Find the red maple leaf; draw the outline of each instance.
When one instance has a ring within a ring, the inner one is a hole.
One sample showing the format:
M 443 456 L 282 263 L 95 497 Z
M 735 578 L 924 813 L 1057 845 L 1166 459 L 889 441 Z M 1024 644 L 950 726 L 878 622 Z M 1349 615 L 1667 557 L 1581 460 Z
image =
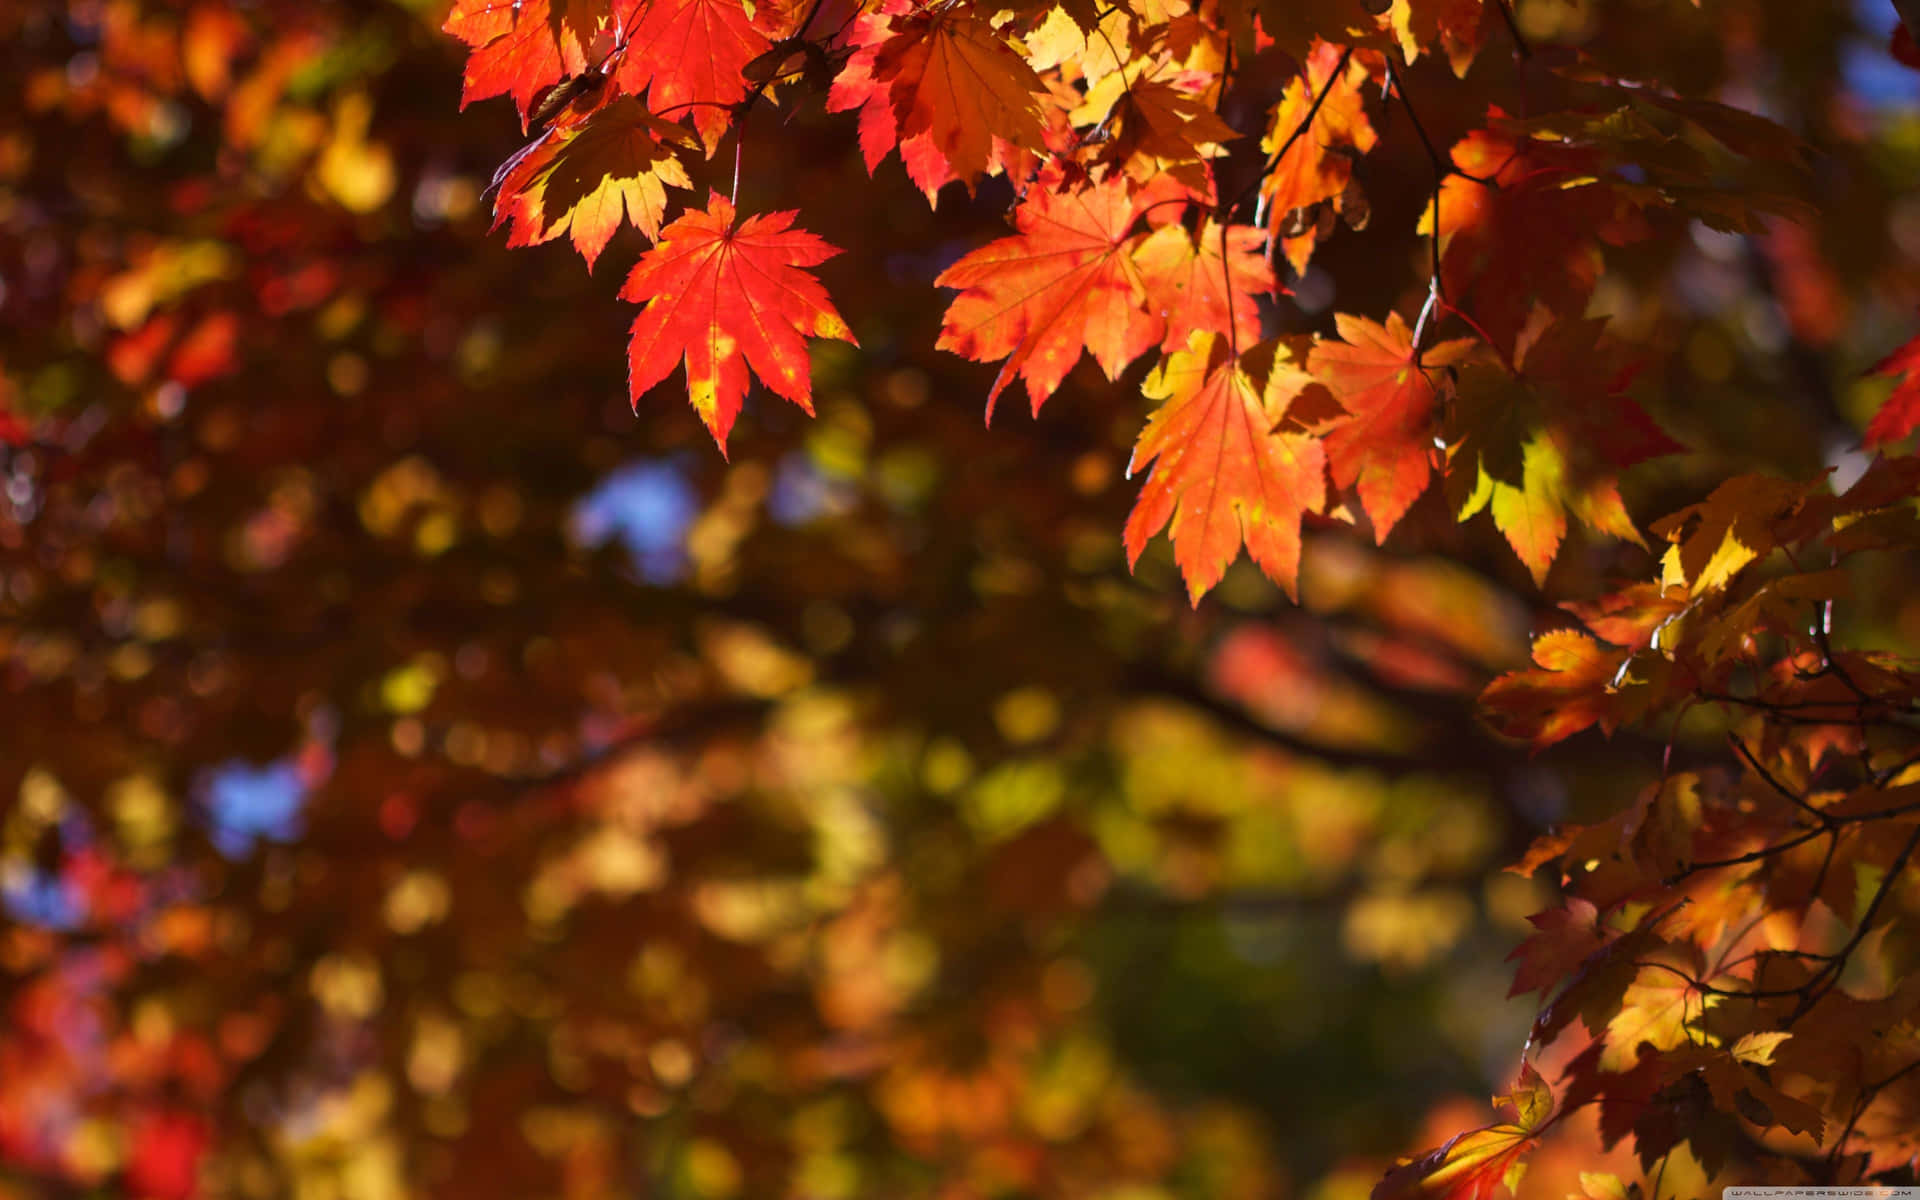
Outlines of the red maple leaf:
M 1172 519 L 1175 554 L 1194 604 L 1220 579 L 1243 545 L 1266 574 L 1296 598 L 1302 516 L 1322 509 L 1325 497 L 1325 457 L 1320 441 L 1306 434 L 1275 432 L 1287 406 L 1306 381 L 1304 374 L 1276 365 L 1276 378 L 1290 381 L 1261 393 L 1218 334 L 1196 333 L 1189 349 L 1174 353 L 1145 381 L 1144 394 L 1164 401 L 1141 434 L 1128 472 L 1157 460 L 1128 521 L 1125 536 L 1130 566 L 1136 563 L 1147 541 Z
M 1610 941 L 1608 931 L 1600 925 L 1598 910 L 1590 901 L 1576 896 L 1568 899 L 1560 906 L 1527 917 L 1537 931 L 1508 955 L 1508 961 L 1519 960 L 1509 998 L 1537 990 L 1547 999 L 1585 962 Z
M 858 48 L 834 82 L 827 107 L 832 112 L 860 109 L 860 140 L 870 173 L 897 144 L 910 176 L 932 202 L 941 185 L 956 177 L 968 187 L 1001 166 L 1008 147 L 1037 151 L 1044 148 L 1043 97 L 1046 87 L 1028 64 L 985 19 L 964 8 L 917 9 L 905 0 L 890 0 L 879 13 L 860 17 L 848 38 Z
M 636 409 L 642 394 L 666 377 L 684 357 L 691 402 L 725 454 L 727 436 L 746 393 L 749 366 L 765 385 L 811 414 L 810 367 L 805 338 L 824 337 L 858 343 L 815 276 L 798 268 L 817 265 L 840 251 L 815 235 L 793 227 L 793 211 L 753 215 L 735 228 L 735 207 L 726 197 L 713 193 L 706 212 L 689 211 L 663 229 L 658 244 L 640 258 L 621 291 L 621 298 L 647 303 L 633 326 L 629 350 L 630 394 Z
M 1498 128 L 1470 131 L 1450 152 L 1457 169 L 1440 186 L 1438 232 L 1445 239 L 1442 266 L 1447 291 L 1457 304 L 1470 301 L 1479 324 L 1504 352 L 1511 352 L 1537 301 L 1559 314 L 1577 315 L 1584 310 L 1602 267 L 1601 241 L 1619 246 L 1645 234 L 1644 217 L 1604 180 L 1604 158 L 1592 147 L 1524 136 Z M 1423 235 L 1434 232 L 1433 212 L 1426 213 L 1418 229 Z M 1497 124 L 1505 121 L 1505 113 L 1494 107 L 1488 117 Z
M 612 78 L 619 91 L 636 96 L 645 92 L 653 112 L 676 116 L 688 109 L 710 152 L 731 125 L 728 108 L 744 99 L 749 91 L 743 72 L 746 65 L 770 49 L 773 43 L 759 27 L 742 0 L 653 0 L 627 37 Z
M 1868 448 L 1877 448 L 1907 437 L 1920 422 L 1920 364 L 1920 335 L 1916 335 L 1872 367 L 1868 373 L 1897 379 L 1896 385 L 1866 429 L 1862 443 Z
M 1317 342 L 1309 361 L 1309 371 L 1326 385 L 1349 416 L 1336 424 L 1326 436 L 1329 465 L 1336 486 L 1355 489 L 1380 542 L 1428 486 L 1432 476 L 1434 402 L 1437 391 L 1428 371 L 1460 360 L 1472 345 L 1464 340 L 1442 343 L 1416 356 L 1408 327 L 1397 314 L 1391 314 L 1385 326 L 1343 312 L 1335 317 L 1340 339 Z
M 1012 216 L 1019 234 L 995 241 L 966 255 L 936 279 L 938 285 L 963 290 L 946 312 L 937 346 L 976 361 L 1007 360 L 991 387 L 986 413 L 989 422 L 998 396 L 1016 375 L 1023 380 L 1035 414 L 1086 349 L 1112 380 L 1128 364 L 1161 341 L 1165 322 L 1144 303 L 1148 288 L 1131 252 L 1144 238 L 1130 233 L 1141 207 L 1124 176 L 1071 194 L 1062 194 L 1045 185 L 1032 188 Z
M 458 0 L 441 28 L 472 47 L 465 71 L 461 107 L 495 95 L 511 94 L 520 112 L 524 130 L 534 98 L 544 89 L 584 70 L 587 64 L 581 29 L 591 29 L 600 14 L 588 15 L 589 4 L 579 0 L 562 0 L 557 10 L 549 0 Z M 604 15 L 605 3 L 601 0 L 599 10 Z

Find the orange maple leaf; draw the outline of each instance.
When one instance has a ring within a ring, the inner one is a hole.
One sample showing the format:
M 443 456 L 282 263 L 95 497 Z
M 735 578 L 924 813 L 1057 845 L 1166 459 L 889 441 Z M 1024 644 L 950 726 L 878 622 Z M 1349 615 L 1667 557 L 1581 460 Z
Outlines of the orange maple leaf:
M 1171 520 L 1175 554 L 1194 605 L 1222 576 L 1243 545 L 1266 574 L 1296 598 L 1302 516 L 1322 509 L 1325 497 L 1325 457 L 1320 442 L 1307 434 L 1275 431 L 1305 377 L 1282 366 L 1274 374 L 1295 382 L 1261 393 L 1223 339 L 1212 333 L 1195 333 L 1188 349 L 1175 352 L 1149 376 L 1142 389 L 1148 397 L 1163 400 L 1139 437 L 1128 472 L 1155 462 L 1127 523 L 1124 537 L 1131 565 L 1137 562 L 1148 540 Z
M 1230 337 L 1235 352 L 1258 341 L 1260 329 L 1259 296 L 1272 294 L 1276 287 L 1272 268 L 1260 251 L 1261 231 L 1247 226 L 1223 227 L 1208 218 L 1196 236 L 1180 224 L 1169 224 L 1151 233 L 1132 254 L 1146 288 L 1149 305 L 1167 321 L 1162 346 L 1171 352 L 1185 347 L 1194 332 L 1211 332 Z
M 1504 734 L 1529 740 L 1538 751 L 1600 722 L 1610 734 L 1615 725 L 1610 687 L 1628 653 L 1610 648 L 1577 630 L 1563 629 L 1541 634 L 1532 647 L 1533 668 L 1503 674 L 1485 688 L 1479 701 L 1491 720 Z
M 726 197 L 713 193 L 706 212 L 689 211 L 663 229 L 659 243 L 640 258 L 619 294 L 624 299 L 647 302 L 633 326 L 629 350 L 630 394 L 636 409 L 641 395 L 665 378 L 684 356 L 690 400 L 725 455 L 727 436 L 746 393 L 749 366 L 765 385 L 811 414 L 810 367 L 805 338 L 824 337 L 858 343 L 816 277 L 798 268 L 817 265 L 840 251 L 819 237 L 793 227 L 793 211 L 753 215 L 735 228 L 735 207 Z
M 1225 156 L 1224 143 L 1240 136 L 1203 101 L 1207 78 L 1201 72 L 1174 72 L 1163 78 L 1134 78 L 1130 67 L 1110 72 L 1089 88 L 1084 103 L 1069 115 L 1072 125 L 1092 127 L 1084 137 L 1093 150 L 1087 164 L 1094 177 L 1117 167 L 1143 185 L 1160 175 L 1171 174 L 1197 195 L 1211 188 L 1207 160 Z
M 966 255 L 935 279 L 938 285 L 963 290 L 946 312 L 937 346 L 976 361 L 1007 360 L 992 385 L 985 414 L 990 422 L 997 397 L 1016 375 L 1023 380 L 1035 414 L 1086 349 L 1112 380 L 1129 363 L 1161 341 L 1165 322 L 1144 306 L 1147 288 L 1131 252 L 1145 238 L 1129 233 L 1142 207 L 1123 176 L 1065 195 L 1042 183 L 1031 190 L 1012 216 L 1019 234 L 995 241 Z
M 583 0 L 562 0 L 557 10 L 549 0 L 457 0 L 441 29 L 465 42 L 472 49 L 465 70 L 461 107 L 495 95 L 509 94 L 518 106 L 524 130 L 534 98 L 545 88 L 587 68 L 583 30 L 590 30 L 599 18 Z M 606 7 L 603 0 L 598 7 L 602 15 Z
M 1043 81 L 987 20 L 964 8 L 917 10 L 905 0 L 890 0 L 879 13 L 860 17 L 848 38 L 858 49 L 833 83 L 827 107 L 834 112 L 860 109 L 860 140 L 870 173 L 897 144 L 910 176 L 932 202 L 941 186 L 956 177 L 970 190 L 981 176 L 999 170 L 1008 147 L 1036 151 L 1044 149 Z
M 552 131 L 514 165 L 503 178 L 495 208 L 494 227 L 511 220 L 510 248 L 542 243 L 570 230 L 572 243 L 591 269 L 624 218 L 650 239 L 657 238 L 666 203 L 665 186 L 690 188 L 692 184 L 671 146 L 693 144 L 692 135 L 679 125 L 657 118 L 631 97 L 621 97 L 573 127 Z
M 1416 358 L 1409 328 L 1397 314 L 1390 314 L 1386 326 L 1344 312 L 1335 316 L 1340 341 L 1318 341 L 1309 359 L 1309 371 L 1326 385 L 1349 415 L 1327 432 L 1327 449 L 1333 481 L 1341 488 L 1355 488 L 1381 542 L 1428 485 L 1432 476 L 1433 420 L 1436 389 L 1427 371 L 1459 361 L 1472 346 L 1466 339 L 1433 346 Z
M 1363 108 L 1361 88 L 1370 74 L 1357 54 L 1343 60 L 1342 47 L 1318 41 L 1304 64 L 1304 73 L 1290 82 L 1272 113 L 1269 131 L 1262 144 L 1272 166 L 1261 185 L 1264 206 L 1273 235 L 1282 239 L 1287 259 L 1297 273 L 1304 273 L 1318 239 L 1311 229 L 1291 237 L 1284 234 L 1297 212 L 1325 202 L 1342 208 L 1356 158 L 1372 150 L 1378 138 Z
M 612 78 L 619 91 L 636 96 L 645 92 L 653 112 L 679 115 L 681 109 L 688 109 L 710 153 L 730 126 L 729 107 L 742 101 L 748 93 L 743 68 L 773 46 L 742 0 L 653 0 L 627 36 Z

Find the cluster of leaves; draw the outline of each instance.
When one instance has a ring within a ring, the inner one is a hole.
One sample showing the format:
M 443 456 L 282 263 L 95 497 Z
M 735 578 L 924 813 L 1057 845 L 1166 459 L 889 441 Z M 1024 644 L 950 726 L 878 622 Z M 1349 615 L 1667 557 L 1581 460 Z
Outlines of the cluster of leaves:
M 651 241 L 620 294 L 645 306 L 632 331 L 629 386 L 634 407 L 684 359 L 689 400 L 724 451 L 752 372 L 772 391 L 811 411 L 806 339 L 854 336 L 808 269 L 836 252 L 783 211 L 738 220 L 734 206 L 759 105 L 796 104 L 823 87 L 829 112 L 855 111 L 869 171 L 896 151 L 931 206 L 952 183 L 972 194 L 989 175 L 1013 184 L 1012 234 L 965 254 L 934 281 L 957 291 L 943 319 L 938 347 L 998 366 L 985 411 L 1018 379 L 1036 416 L 1085 352 L 1112 381 L 1142 356 L 1159 356 L 1143 390 L 1160 405 L 1139 438 L 1133 466 L 1152 471 L 1126 528 L 1130 557 L 1166 527 L 1195 604 L 1244 548 L 1267 575 L 1294 595 L 1303 521 L 1363 518 L 1382 541 L 1437 477 L 1446 476 L 1461 520 L 1486 509 L 1537 580 L 1544 579 L 1574 518 L 1600 534 L 1639 541 L 1614 483 L 1618 469 L 1676 448 L 1622 391 L 1626 381 L 1599 370 L 1601 325 L 1581 320 L 1599 274 L 1600 245 L 1649 238 L 1654 222 L 1679 216 L 1748 232 L 1798 202 L 1762 184 L 1795 173 L 1796 138 L 1754 114 L 1623 83 L 1572 57 L 1533 68 L 1546 114 L 1517 120 L 1493 106 L 1442 162 L 1408 102 L 1406 72 L 1419 57 L 1443 52 L 1456 74 L 1468 72 L 1501 5 L 1439 0 L 1267 7 L 1236 0 L 1157 6 L 890 4 L 873 11 L 822 4 L 761 7 L 734 0 L 644 5 L 618 0 L 550 4 L 463 0 L 445 26 L 471 47 L 463 101 L 511 94 L 524 122 L 551 121 L 496 177 L 495 217 L 521 246 L 569 234 L 590 269 L 624 219 Z M 1332 338 L 1271 337 L 1276 258 L 1301 275 L 1338 223 L 1364 227 L 1371 212 L 1355 169 L 1379 143 L 1367 96 L 1375 88 L 1413 122 L 1431 159 L 1433 274 L 1418 322 L 1343 314 Z M 687 159 L 733 140 L 733 190 L 663 226 L 668 187 L 691 188 Z M 1428 333 L 1455 316 L 1479 339 L 1434 342 Z M 1238 131 L 1221 114 L 1252 107 L 1260 128 Z
M 1920 461 L 1879 459 L 1839 495 L 1770 477 L 1739 476 L 1654 527 L 1670 541 L 1660 579 L 1569 608 L 1582 626 L 1546 634 L 1535 644 L 1533 668 L 1503 676 L 1482 697 L 1498 725 L 1543 746 L 1586 729 L 1663 721 L 1699 704 L 1719 709 L 1736 767 L 1667 770 L 1631 804 L 1601 824 L 1563 829 L 1537 842 L 1517 869 L 1528 874 L 1552 866 L 1568 898 L 1532 919 L 1538 930 L 1520 949 L 1514 993 L 1539 992 L 1545 1002 L 1529 1039 L 1538 1050 L 1578 1043 L 1565 1071 L 1564 1106 L 1597 1105 L 1603 1140 L 1628 1138 L 1650 1171 L 1682 1142 L 1708 1178 L 1730 1165 L 1775 1185 L 1903 1179 L 1914 1157 L 1920 1062 L 1911 939 L 1897 933 L 1917 899 L 1907 870 L 1920 843 L 1920 731 L 1911 721 L 1920 692 L 1920 661 L 1891 652 L 1842 649 L 1833 642 L 1833 609 L 1859 575 L 1856 561 L 1914 548 Z M 1533 1137 L 1552 1120 L 1543 1110 L 1520 1122 Z M 1440 1182 L 1457 1154 L 1424 1181 Z

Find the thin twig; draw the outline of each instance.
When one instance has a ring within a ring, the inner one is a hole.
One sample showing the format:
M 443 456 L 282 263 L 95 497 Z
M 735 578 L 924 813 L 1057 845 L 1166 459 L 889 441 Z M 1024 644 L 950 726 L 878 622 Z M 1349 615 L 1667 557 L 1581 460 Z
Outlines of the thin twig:
M 1390 58 L 1386 65 L 1388 90 L 1398 98 L 1427 156 L 1433 175 L 1431 195 L 1430 265 L 1429 292 L 1444 306 L 1446 301 L 1439 246 L 1440 232 L 1440 198 L 1442 186 L 1448 173 L 1448 166 L 1440 156 L 1411 102 L 1404 82 L 1404 66 L 1397 72 Z
M 1335 85 L 1345 74 L 1353 53 L 1353 47 L 1349 46 L 1343 51 L 1326 83 L 1316 96 L 1307 112 L 1275 153 L 1269 157 L 1269 163 L 1278 164 L 1300 138 L 1306 134 Z M 1232 200 L 1217 207 L 1218 218 L 1224 223 L 1258 188 L 1267 177 L 1266 171 L 1253 177 Z M 1303 72 L 1301 79 L 1310 78 Z
M 1701 871 L 1758 862 L 1806 843 L 1829 832 L 1823 827 L 1808 830 L 1783 842 L 1749 853 L 1724 859 L 1699 861 L 1691 864 L 1683 870 L 1663 880 L 1663 885 L 1671 887 Z
M 1727 735 L 1728 741 L 1748 767 L 1776 792 L 1824 826 L 1830 826 L 1836 823 L 1831 815 L 1812 806 L 1804 797 L 1788 788 L 1759 761 L 1742 739 L 1730 731 Z
M 1532 50 L 1527 40 L 1520 30 L 1508 0 L 1495 0 L 1495 4 L 1514 42 L 1516 56 L 1523 60 L 1531 58 Z
M 1807 1011 L 1838 982 L 1847 960 L 1871 931 L 1877 914 L 1920 843 L 1920 824 L 1917 824 L 1884 876 L 1850 940 L 1838 952 L 1816 979 L 1827 978 L 1825 986 L 1808 991 L 1788 1020 L 1789 1024 Z

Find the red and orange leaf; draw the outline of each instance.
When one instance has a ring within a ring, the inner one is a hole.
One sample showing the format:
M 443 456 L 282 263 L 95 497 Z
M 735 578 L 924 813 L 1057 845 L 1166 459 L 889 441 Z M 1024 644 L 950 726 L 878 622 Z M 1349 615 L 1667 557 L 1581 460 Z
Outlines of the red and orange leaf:
M 1155 463 L 1125 528 L 1129 565 L 1136 563 L 1148 540 L 1171 520 L 1175 554 L 1194 605 L 1222 576 L 1243 545 L 1266 574 L 1296 598 L 1302 516 L 1323 509 L 1325 460 L 1320 442 L 1307 434 L 1275 432 L 1291 394 L 1261 394 L 1226 343 L 1215 333 L 1195 333 L 1189 349 L 1175 352 L 1148 377 L 1142 389 L 1148 397 L 1163 400 L 1139 438 L 1128 472 Z
M 1870 369 L 1869 374 L 1893 378 L 1898 382 L 1865 430 L 1863 442 L 1868 449 L 1878 448 L 1905 438 L 1920 424 L 1920 335 L 1905 343 Z
M 1481 704 L 1495 726 L 1503 733 L 1530 741 L 1536 749 L 1547 747 L 1599 722 L 1611 733 L 1610 686 L 1627 652 L 1611 649 L 1576 630 L 1555 630 L 1539 636 L 1532 649 L 1534 668 L 1507 673 L 1494 680 L 1482 693 Z
M 646 94 L 649 106 L 654 112 L 678 117 L 689 111 L 710 153 L 731 123 L 727 108 L 742 101 L 749 91 L 743 72 L 747 64 L 770 49 L 773 43 L 755 24 L 750 7 L 741 0 L 651 0 L 638 23 L 629 33 L 612 80 L 620 91 L 632 95 Z
M 1659 628 L 1683 611 L 1688 603 L 1685 589 L 1667 589 L 1651 581 L 1635 584 L 1589 601 L 1570 601 L 1561 606 L 1575 616 L 1596 636 L 1607 643 L 1634 651 L 1650 647 Z
M 691 402 L 722 449 L 746 392 L 750 367 L 765 385 L 811 414 L 810 365 L 805 339 L 818 336 L 858 343 L 816 278 L 800 268 L 819 264 L 840 251 L 815 235 L 793 228 L 794 212 L 754 215 L 735 227 L 735 207 L 724 197 L 714 192 L 706 212 L 689 211 L 663 229 L 659 243 L 639 259 L 621 292 L 622 298 L 647 303 L 633 326 L 629 352 L 631 397 L 636 407 L 642 394 L 665 378 L 684 357 Z
M 866 15 L 857 20 L 849 38 L 858 49 L 831 88 L 828 111 L 860 110 L 860 139 L 870 172 L 897 143 L 911 178 L 932 201 L 943 184 L 956 177 L 971 190 L 978 178 L 1000 168 L 1007 147 L 1036 151 L 1044 149 L 1043 81 L 986 19 L 963 7 L 917 10 L 906 0 L 890 0 L 879 13 Z
M 1531 1065 L 1525 1063 L 1510 1095 L 1498 1098 L 1497 1103 L 1513 1113 L 1513 1121 L 1462 1133 L 1422 1158 L 1404 1161 L 1391 1170 L 1373 1189 L 1370 1200 L 1490 1200 L 1503 1183 L 1511 1188 L 1524 1155 L 1534 1147 L 1541 1132 L 1553 1121 L 1554 1100 L 1549 1086 Z
M 1349 58 L 1342 69 L 1342 47 L 1318 41 L 1305 62 L 1305 73 L 1289 82 L 1273 113 L 1263 148 L 1272 164 L 1261 185 L 1262 201 L 1272 235 L 1280 238 L 1298 211 L 1323 203 L 1343 205 L 1355 160 L 1372 149 L 1378 138 L 1363 108 L 1361 89 L 1369 75 L 1358 54 Z M 1304 271 L 1316 241 L 1310 236 L 1286 237 L 1289 262 L 1298 274 Z M 1314 102 L 1324 92 L 1325 98 L 1315 112 Z
M 657 237 L 666 203 L 664 187 L 691 188 L 691 182 L 672 147 L 693 145 L 693 138 L 682 126 L 656 118 L 632 97 L 622 97 L 571 129 L 554 131 L 504 177 L 495 207 L 495 225 L 511 220 L 510 247 L 539 244 L 570 230 L 572 243 L 591 268 L 623 220 L 628 220 L 650 239 Z
M 465 71 L 461 108 L 481 99 L 504 94 L 513 97 L 525 126 L 535 97 L 544 89 L 586 69 L 587 62 L 580 30 L 590 7 L 588 0 L 560 0 L 563 11 L 557 13 L 550 0 L 457 0 L 442 28 L 472 47 Z M 603 0 L 596 6 L 603 16 L 607 7 Z
M 1145 238 L 1130 233 L 1141 207 L 1124 175 L 1074 193 L 1062 194 L 1047 186 L 1034 186 L 1012 216 L 1018 233 L 971 252 L 935 279 L 938 285 L 962 290 L 945 315 L 937 346 L 976 361 L 1007 359 L 990 390 L 986 417 L 990 421 L 998 396 L 1016 375 L 1023 381 L 1035 414 L 1086 349 L 1112 380 L 1128 364 L 1161 341 L 1166 322 L 1146 307 L 1147 289 L 1132 252 Z
M 1167 322 L 1162 347 L 1170 352 L 1183 349 L 1196 331 L 1228 336 L 1235 354 L 1258 341 L 1261 327 L 1258 297 L 1274 294 L 1274 272 L 1261 251 L 1262 233 L 1249 226 L 1223 227 L 1209 218 L 1195 235 L 1179 224 L 1168 224 L 1148 235 L 1132 253 L 1146 289 L 1147 307 Z
M 1434 345 L 1416 360 L 1410 330 L 1398 314 L 1391 314 L 1385 327 L 1349 313 L 1335 316 L 1340 340 L 1318 341 L 1309 359 L 1309 371 L 1327 387 L 1349 416 L 1333 426 L 1325 438 L 1333 482 L 1340 488 L 1356 488 L 1362 505 L 1373 524 L 1377 541 L 1381 541 L 1428 486 L 1432 476 L 1435 387 L 1429 372 L 1462 359 L 1472 344 L 1463 340 Z

